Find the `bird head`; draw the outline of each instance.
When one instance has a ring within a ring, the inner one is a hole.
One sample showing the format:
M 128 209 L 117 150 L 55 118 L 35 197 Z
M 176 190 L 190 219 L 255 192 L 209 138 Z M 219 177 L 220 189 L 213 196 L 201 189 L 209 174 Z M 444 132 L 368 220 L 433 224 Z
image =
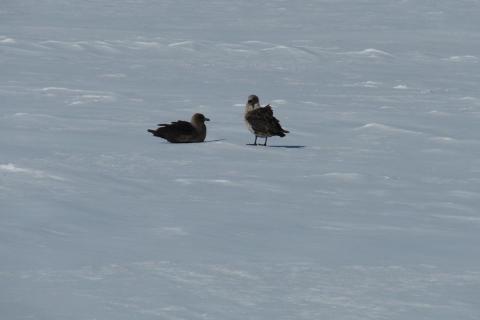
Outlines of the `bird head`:
M 195 124 L 202 124 L 206 121 L 210 121 L 210 119 L 205 117 L 203 114 L 199 113 L 195 113 L 192 117 L 192 118 L 191 122 Z

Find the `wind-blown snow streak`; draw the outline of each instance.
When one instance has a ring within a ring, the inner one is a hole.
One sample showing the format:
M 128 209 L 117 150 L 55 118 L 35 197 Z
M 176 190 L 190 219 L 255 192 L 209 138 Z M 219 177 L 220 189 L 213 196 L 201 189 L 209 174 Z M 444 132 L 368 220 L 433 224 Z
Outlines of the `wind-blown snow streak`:
M 377 58 L 386 57 L 390 58 L 394 56 L 393 55 L 385 51 L 372 48 L 370 48 L 363 50 L 359 51 L 355 51 L 342 53 L 342 54 L 351 55 L 364 56 L 370 58 Z
M 421 132 L 400 128 L 379 123 L 368 123 L 356 129 L 359 130 L 364 130 L 362 131 L 371 130 L 375 130 L 380 132 L 389 133 L 413 134 L 417 135 L 418 134 L 422 134 Z
M 40 170 L 19 167 L 11 163 L 7 163 L 9 164 L 0 164 L 0 171 L 2 171 L 5 173 L 9 173 L 22 174 L 36 178 L 40 179 L 44 178 L 62 181 L 65 179 L 61 177 L 56 175 L 52 175 Z

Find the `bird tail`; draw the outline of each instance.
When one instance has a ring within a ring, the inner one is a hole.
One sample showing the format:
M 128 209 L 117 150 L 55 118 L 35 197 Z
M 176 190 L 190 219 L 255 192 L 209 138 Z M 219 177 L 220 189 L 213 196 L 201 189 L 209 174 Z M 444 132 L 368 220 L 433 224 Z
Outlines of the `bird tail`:
M 277 134 L 278 136 L 283 137 L 285 136 L 285 133 L 289 133 L 290 132 L 282 128 L 281 127 Z
M 150 129 L 146 130 L 154 135 L 156 134 L 156 130 Z

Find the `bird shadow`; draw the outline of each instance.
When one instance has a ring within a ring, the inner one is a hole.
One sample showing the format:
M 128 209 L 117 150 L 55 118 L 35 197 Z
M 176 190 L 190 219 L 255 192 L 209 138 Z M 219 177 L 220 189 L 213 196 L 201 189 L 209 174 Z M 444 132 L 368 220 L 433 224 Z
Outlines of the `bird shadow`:
M 303 145 L 272 145 L 267 147 L 276 148 L 282 148 L 297 149 L 304 148 L 307 146 Z
M 204 143 L 217 142 L 221 141 L 225 141 L 227 139 L 216 139 L 212 140 L 206 140 L 202 142 Z
M 267 145 L 266 147 L 275 148 L 282 148 L 297 149 L 304 148 L 307 146 L 303 145 Z M 254 146 L 265 147 L 263 144 L 256 144 L 258 145 L 252 144 L 246 144 L 249 146 Z

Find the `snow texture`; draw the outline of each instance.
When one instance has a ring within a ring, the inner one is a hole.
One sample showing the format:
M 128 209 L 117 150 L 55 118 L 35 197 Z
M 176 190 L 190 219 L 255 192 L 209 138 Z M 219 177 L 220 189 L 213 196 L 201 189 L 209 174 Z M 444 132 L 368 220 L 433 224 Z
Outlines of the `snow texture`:
M 5 320 L 258 319 L 387 319 L 480 320 L 480 63 L 480 0 L 410 0 L 196 1 L 172 0 L 3 0 L 0 4 L 0 312 Z M 258 94 L 263 105 L 270 103 L 288 135 L 269 139 L 270 147 L 248 146 L 254 139 L 243 124 L 243 107 L 249 94 Z M 145 130 L 165 121 L 188 120 L 197 111 L 209 117 L 207 143 L 175 145 L 149 135 Z

